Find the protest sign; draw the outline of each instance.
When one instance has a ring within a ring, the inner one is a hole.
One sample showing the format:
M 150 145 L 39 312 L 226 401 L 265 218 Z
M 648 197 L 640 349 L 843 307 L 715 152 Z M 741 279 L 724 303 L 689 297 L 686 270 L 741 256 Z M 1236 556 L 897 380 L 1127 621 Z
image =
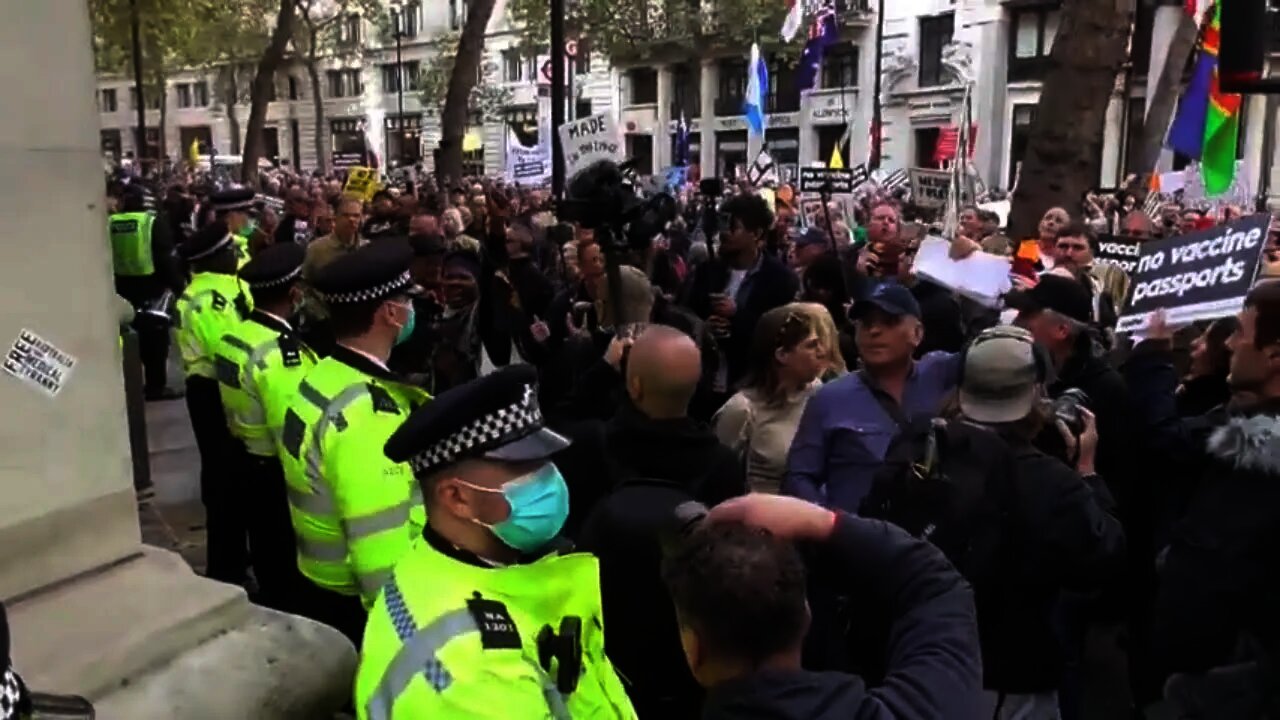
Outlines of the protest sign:
M 1135 239 L 1107 234 L 1098 235 L 1098 246 L 1094 256 L 1096 261 L 1115 265 L 1119 267 L 1131 276 L 1136 271 L 1141 254 L 1141 243 Z
M 563 124 L 558 128 L 564 160 L 566 176 L 570 177 L 595 162 L 602 160 L 621 162 L 624 158 L 624 150 L 616 120 L 612 113 L 604 113 Z
M 950 258 L 950 242 L 941 237 L 931 236 L 924 239 L 918 249 L 913 268 L 916 275 L 934 282 L 989 307 L 997 307 L 1000 297 L 1011 288 L 1010 276 L 1011 262 L 1009 258 L 978 251 L 961 260 Z
M 1207 230 L 1156 241 L 1146 241 L 1140 246 L 1141 254 L 1132 277 L 1132 288 L 1124 310 L 1117 323 L 1117 331 L 1130 332 L 1145 329 L 1154 310 L 1165 309 L 1170 325 L 1180 325 L 1195 321 L 1232 315 L 1242 309 L 1244 298 L 1253 284 L 1266 238 L 1269 216 L 1258 214 Z
M 540 143 L 531 147 L 521 144 L 514 131 L 508 130 L 508 137 L 506 161 L 506 174 L 509 181 L 517 185 L 542 185 L 550 178 L 551 170 L 546 144 Z
M 912 203 L 923 208 L 941 208 L 946 205 L 951 181 L 951 173 L 947 171 L 912 168 L 909 172 L 911 187 Z
M 354 196 L 366 201 L 371 200 L 373 195 L 377 192 L 379 186 L 376 169 L 367 167 L 351 167 L 344 188 L 344 193 Z
M 850 169 L 810 168 L 800 168 L 799 175 L 799 183 L 801 192 L 821 192 L 826 183 L 830 183 L 829 191 L 834 194 L 846 194 L 852 192 L 854 185 L 854 171 Z

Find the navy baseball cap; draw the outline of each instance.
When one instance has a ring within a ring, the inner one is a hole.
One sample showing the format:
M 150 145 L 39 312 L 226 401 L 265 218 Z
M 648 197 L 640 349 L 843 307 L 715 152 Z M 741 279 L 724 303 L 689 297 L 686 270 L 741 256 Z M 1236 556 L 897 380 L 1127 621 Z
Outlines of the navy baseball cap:
M 849 318 L 856 321 L 863 318 L 870 311 L 877 308 L 886 313 L 895 317 L 910 316 L 920 319 L 921 315 L 921 310 L 917 301 L 909 289 L 897 283 L 887 282 L 877 286 L 869 296 L 856 302 L 851 309 Z

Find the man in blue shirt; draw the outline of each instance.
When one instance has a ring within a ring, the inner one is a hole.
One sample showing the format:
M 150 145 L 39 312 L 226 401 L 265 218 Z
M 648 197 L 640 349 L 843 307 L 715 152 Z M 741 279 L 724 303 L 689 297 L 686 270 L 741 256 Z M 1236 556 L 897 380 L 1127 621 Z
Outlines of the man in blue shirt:
M 858 301 L 853 308 L 857 345 L 863 368 L 821 388 L 806 406 L 790 450 L 782 492 L 854 513 L 871 487 L 873 476 L 883 461 L 890 443 L 905 423 L 937 415 L 945 398 L 958 386 L 960 355 L 935 352 L 913 361 L 913 353 L 924 338 L 920 307 L 910 290 L 898 284 L 878 285 L 867 299 Z

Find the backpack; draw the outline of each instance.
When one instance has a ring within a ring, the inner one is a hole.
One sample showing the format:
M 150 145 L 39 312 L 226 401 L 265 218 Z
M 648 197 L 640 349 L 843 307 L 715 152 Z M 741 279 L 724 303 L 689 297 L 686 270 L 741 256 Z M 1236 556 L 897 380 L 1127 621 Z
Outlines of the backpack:
M 981 577 L 989 577 L 1003 562 L 1011 526 L 1010 515 L 1014 497 L 1015 455 L 1006 442 L 992 430 L 963 421 L 936 419 L 905 424 L 890 445 L 884 463 L 874 476 L 872 486 L 859 509 L 859 516 L 887 521 L 934 545 L 972 582 Z

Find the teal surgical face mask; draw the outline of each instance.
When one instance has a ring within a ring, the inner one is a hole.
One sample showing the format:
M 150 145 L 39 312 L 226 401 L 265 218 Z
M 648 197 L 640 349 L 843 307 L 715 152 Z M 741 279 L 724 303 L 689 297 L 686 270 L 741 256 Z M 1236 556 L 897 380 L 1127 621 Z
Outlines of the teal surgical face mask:
M 416 313 L 413 303 L 411 301 L 405 305 L 408 313 L 408 318 L 405 323 L 401 328 L 395 342 L 397 346 L 408 340 L 412 335 L 415 327 Z
M 510 507 L 510 513 L 507 519 L 492 525 L 476 522 L 489 528 L 500 541 L 519 552 L 532 552 L 546 545 L 560 532 L 567 518 L 569 510 L 569 493 L 564 479 L 555 464 L 548 462 L 535 471 L 504 484 L 499 490 L 463 483 L 478 491 L 503 494 Z

